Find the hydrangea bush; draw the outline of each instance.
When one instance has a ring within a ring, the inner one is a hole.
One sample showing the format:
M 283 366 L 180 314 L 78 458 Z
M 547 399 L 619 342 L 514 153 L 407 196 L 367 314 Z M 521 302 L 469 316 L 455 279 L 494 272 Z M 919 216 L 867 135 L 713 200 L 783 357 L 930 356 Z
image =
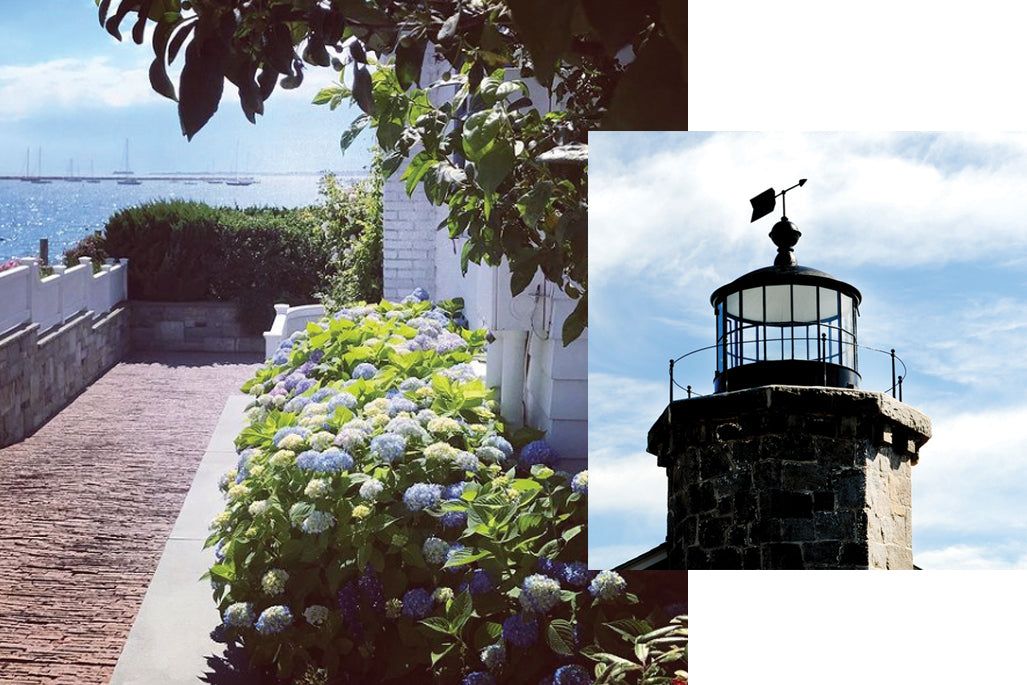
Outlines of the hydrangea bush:
M 242 644 L 254 665 L 288 679 L 318 672 L 330 681 L 345 676 L 354 682 L 523 683 L 589 683 L 590 654 L 598 653 L 603 627 L 641 611 L 624 578 L 613 572 L 591 573 L 586 565 L 587 473 L 556 472 L 556 453 L 531 430 L 507 436 L 490 394 L 475 366 L 486 342 L 485 332 L 464 330 L 453 323 L 459 304 L 432 305 L 421 292 L 400 302 L 349 307 L 289 338 L 243 388 L 254 398 L 247 411 L 248 425 L 237 438 L 238 465 L 221 479 L 228 506 L 211 524 L 217 563 L 208 571 L 228 638 Z

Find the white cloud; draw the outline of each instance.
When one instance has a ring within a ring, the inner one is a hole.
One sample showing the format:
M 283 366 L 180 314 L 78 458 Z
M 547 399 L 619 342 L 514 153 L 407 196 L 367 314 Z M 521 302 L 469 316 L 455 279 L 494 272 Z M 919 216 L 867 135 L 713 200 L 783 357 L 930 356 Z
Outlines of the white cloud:
M 151 91 L 146 66 L 125 68 L 112 65 L 107 57 L 94 57 L 86 59 L 58 59 L 27 66 L 0 66 L 0 121 L 17 121 L 61 110 L 76 111 L 95 109 L 122 108 L 162 101 L 163 97 Z
M 1012 133 L 1001 137 L 966 134 L 923 135 L 889 134 L 715 134 L 692 143 L 683 132 L 677 145 L 669 143 L 651 155 L 629 162 L 603 163 L 603 137 L 624 134 L 593 134 L 596 148 L 590 168 L 590 275 L 595 285 L 642 273 L 652 283 L 671 283 L 682 289 L 692 284 L 719 285 L 739 274 L 733 272 L 740 261 L 754 267 L 769 264 L 774 248 L 765 237 L 773 220 L 750 226 L 748 198 L 770 185 L 779 189 L 803 176 L 811 180 L 802 190 L 788 195 L 789 213 L 804 233 L 795 252 L 803 264 L 803 255 L 816 255 L 818 262 L 905 267 L 959 262 L 984 257 L 1017 258 L 1027 247 L 1022 218 L 1027 212 L 1027 198 L 1021 191 L 1027 179 L 1027 136 Z M 717 274 L 717 264 L 727 264 L 732 273 Z
M 1004 545 L 1000 548 L 968 545 L 957 545 L 923 551 L 915 551 L 915 564 L 924 570 L 994 570 L 1027 569 L 1027 545 L 1020 543 L 1013 545 Z
M 653 548 L 656 545 L 644 544 L 632 544 L 630 545 L 602 545 L 589 547 L 588 562 L 589 568 L 595 570 L 606 570 L 611 569 Z

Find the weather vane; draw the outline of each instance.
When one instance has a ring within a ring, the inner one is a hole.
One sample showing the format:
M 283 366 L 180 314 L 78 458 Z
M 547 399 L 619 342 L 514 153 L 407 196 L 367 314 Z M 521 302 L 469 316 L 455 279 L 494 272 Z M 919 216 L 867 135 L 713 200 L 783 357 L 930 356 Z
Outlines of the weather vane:
M 751 223 L 769 214 L 774 211 L 776 203 L 776 198 L 778 195 L 782 197 L 782 218 L 786 218 L 785 203 L 785 193 L 793 189 L 804 185 L 807 179 L 800 179 L 797 184 L 780 192 L 775 194 L 774 188 L 770 188 L 751 199 L 750 202 L 753 208 Z

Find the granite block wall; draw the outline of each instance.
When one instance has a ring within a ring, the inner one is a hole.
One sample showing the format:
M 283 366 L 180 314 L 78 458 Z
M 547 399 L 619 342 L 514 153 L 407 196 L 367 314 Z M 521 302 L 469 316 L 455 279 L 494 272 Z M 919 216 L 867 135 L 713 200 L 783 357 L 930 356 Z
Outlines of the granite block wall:
M 91 312 L 85 311 L 41 334 L 38 324 L 28 324 L 7 332 L 0 337 L 0 447 L 22 440 L 51 418 L 84 389 L 116 363 L 127 352 L 130 342 L 128 309 L 123 303 L 95 320 Z
M 920 446 L 930 438 L 930 421 L 925 415 L 883 394 L 852 390 L 770 386 L 674 402 L 649 432 L 649 451 L 657 455 L 668 476 L 668 539 L 670 562 L 674 568 L 707 569 L 867 569 L 912 569 L 911 467 L 917 462 Z
M 225 352 L 264 352 L 264 341 L 261 335 L 247 334 L 238 322 L 238 305 L 233 302 L 193 302 L 189 303 L 132 301 L 131 341 L 133 349 L 142 350 Z

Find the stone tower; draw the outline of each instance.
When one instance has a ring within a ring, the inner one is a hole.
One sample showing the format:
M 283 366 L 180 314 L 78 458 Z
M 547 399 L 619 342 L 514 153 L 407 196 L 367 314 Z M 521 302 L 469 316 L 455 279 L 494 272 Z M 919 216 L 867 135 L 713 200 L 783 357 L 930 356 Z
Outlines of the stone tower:
M 770 234 L 780 252 L 773 266 L 754 271 L 715 291 L 711 299 L 717 318 L 715 394 L 671 402 L 649 432 L 648 447 L 668 476 L 668 565 L 672 568 L 715 569 L 912 569 L 911 468 L 932 431 L 929 418 L 890 395 L 860 389 L 856 324 L 861 296 L 857 289 L 820 271 L 797 265 L 791 251 L 801 234 L 784 215 Z

